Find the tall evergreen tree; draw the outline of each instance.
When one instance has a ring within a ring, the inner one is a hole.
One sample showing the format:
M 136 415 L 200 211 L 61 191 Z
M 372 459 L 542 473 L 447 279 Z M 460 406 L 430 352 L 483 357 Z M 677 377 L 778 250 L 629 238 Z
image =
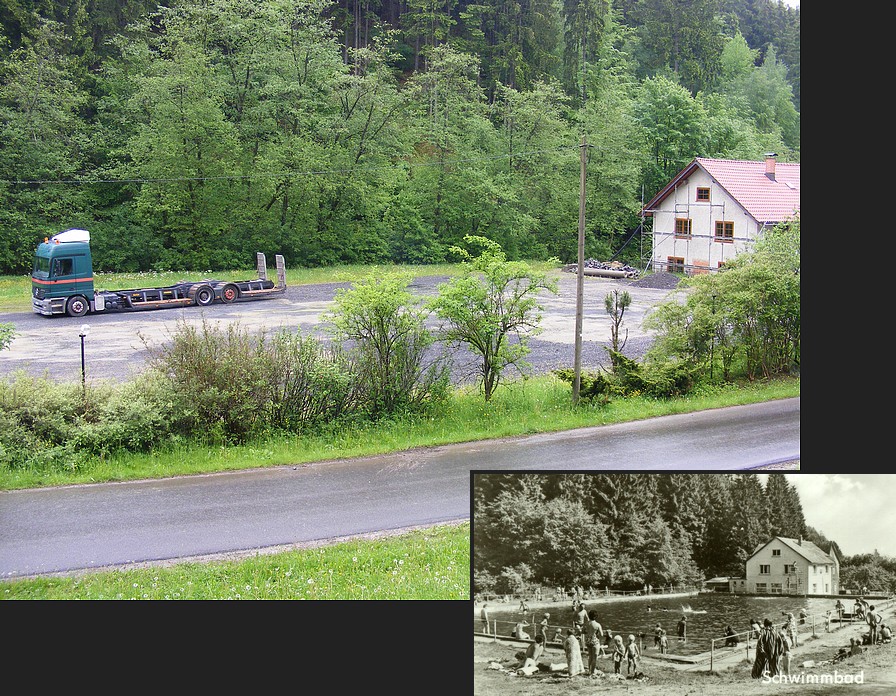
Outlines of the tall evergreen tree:
M 647 75 L 656 74 L 668 68 L 694 96 L 700 91 L 712 88 L 719 74 L 723 39 L 722 28 L 718 24 L 716 18 L 720 0 L 642 0 L 638 3 L 637 20 L 641 23 L 640 32 L 641 42 L 652 54 L 652 60 L 647 66 Z
M 659 512 L 671 531 L 672 536 L 686 539 L 690 543 L 696 543 L 704 536 L 707 526 L 707 507 L 709 499 L 704 475 L 686 474 L 670 474 L 659 478 L 657 496 Z
M 588 67 L 595 64 L 600 50 L 610 6 L 609 0 L 563 0 L 564 39 L 563 58 L 563 84 L 568 93 L 577 97 L 579 101 L 579 106 L 583 106 L 586 99 L 585 77 Z
M 769 515 L 770 526 L 769 531 L 771 536 L 780 536 L 798 539 L 804 536 L 806 525 L 798 495 L 794 487 L 788 483 L 784 474 L 769 474 L 766 486 L 766 497 Z
M 707 475 L 706 481 L 707 505 L 707 526 L 704 536 L 700 539 L 695 540 L 694 558 L 709 577 L 721 575 L 737 575 L 742 572 L 737 555 L 737 540 L 733 518 L 735 503 L 731 493 L 731 480 L 728 474 Z
M 731 496 L 735 504 L 732 513 L 733 533 L 735 540 L 735 556 L 738 564 L 743 569 L 748 558 L 753 555 L 757 547 L 769 540 L 767 503 L 765 491 L 756 473 L 734 474 L 731 486 Z

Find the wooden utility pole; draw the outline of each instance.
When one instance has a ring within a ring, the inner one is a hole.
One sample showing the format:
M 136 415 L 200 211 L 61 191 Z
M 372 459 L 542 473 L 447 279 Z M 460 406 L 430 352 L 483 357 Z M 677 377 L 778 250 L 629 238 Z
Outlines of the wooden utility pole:
M 580 150 L 580 191 L 578 233 L 577 299 L 576 310 L 575 339 L 574 375 L 573 388 L 573 405 L 577 405 L 579 400 L 581 381 L 581 366 L 583 315 L 584 261 L 585 200 L 586 162 L 586 139 L 583 134 Z

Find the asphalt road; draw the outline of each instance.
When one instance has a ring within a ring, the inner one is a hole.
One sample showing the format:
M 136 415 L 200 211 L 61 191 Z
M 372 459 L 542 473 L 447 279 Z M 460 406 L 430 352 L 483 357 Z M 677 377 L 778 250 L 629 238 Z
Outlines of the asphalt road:
M 469 519 L 471 470 L 656 471 L 736 471 L 800 459 L 800 398 L 790 399 L 565 432 L 416 450 L 385 456 L 171 479 L 0 492 L 0 579 L 62 573 L 113 566 L 154 563 L 259 552 Z

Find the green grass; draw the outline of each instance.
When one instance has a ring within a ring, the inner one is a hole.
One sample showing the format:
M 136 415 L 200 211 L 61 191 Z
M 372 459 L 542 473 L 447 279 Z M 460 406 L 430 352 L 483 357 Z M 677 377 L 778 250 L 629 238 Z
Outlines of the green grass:
M 289 599 L 328 600 L 469 600 L 470 527 L 468 522 L 414 531 L 372 541 L 350 541 L 317 548 L 254 556 L 240 561 L 191 562 L 172 566 L 81 573 L 75 576 L 30 578 L 0 582 L 0 599 L 17 600 L 285 600 Z
M 798 396 L 800 392 L 800 378 L 784 378 L 767 382 L 720 385 L 683 398 L 659 400 L 640 397 L 616 400 L 604 406 L 593 406 L 584 402 L 577 408 L 572 407 L 570 385 L 549 375 L 506 383 L 487 404 L 476 388 L 457 390 L 443 410 L 426 418 L 398 418 L 322 434 L 299 436 L 277 436 L 237 446 L 207 446 L 192 444 L 156 449 L 147 453 L 129 453 L 95 458 L 63 470 L 0 467 L 0 490 L 156 478 L 304 463 L 374 455 L 407 450 L 412 448 L 558 431 L 637 420 L 653 417 Z

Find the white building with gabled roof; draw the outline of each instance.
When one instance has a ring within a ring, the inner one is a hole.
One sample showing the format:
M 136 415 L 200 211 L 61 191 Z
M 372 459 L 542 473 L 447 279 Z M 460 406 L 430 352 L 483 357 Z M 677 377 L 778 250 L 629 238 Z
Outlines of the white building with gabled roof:
M 799 217 L 800 207 L 800 163 L 777 163 L 777 153 L 768 153 L 764 162 L 697 158 L 675 176 L 643 209 L 644 217 L 652 217 L 652 266 L 655 271 L 678 272 L 693 275 L 715 271 L 739 253 L 749 248 L 767 230 L 782 222 Z
M 806 596 L 816 595 L 823 596 L 839 594 L 840 584 L 839 570 L 840 560 L 834 546 L 827 552 L 808 540 L 777 536 L 758 547 L 746 562 L 745 578 L 733 581 L 732 590 L 745 594 L 772 595 L 776 594 Z

